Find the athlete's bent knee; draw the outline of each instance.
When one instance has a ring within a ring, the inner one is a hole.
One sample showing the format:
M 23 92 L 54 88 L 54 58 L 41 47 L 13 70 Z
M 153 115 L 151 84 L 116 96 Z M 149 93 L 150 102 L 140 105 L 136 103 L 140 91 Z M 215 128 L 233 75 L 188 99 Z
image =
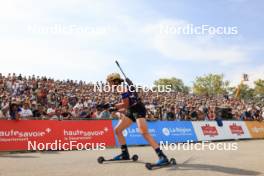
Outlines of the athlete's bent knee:
M 119 128 L 115 128 L 114 131 L 116 135 L 118 135 L 122 134 L 123 129 Z

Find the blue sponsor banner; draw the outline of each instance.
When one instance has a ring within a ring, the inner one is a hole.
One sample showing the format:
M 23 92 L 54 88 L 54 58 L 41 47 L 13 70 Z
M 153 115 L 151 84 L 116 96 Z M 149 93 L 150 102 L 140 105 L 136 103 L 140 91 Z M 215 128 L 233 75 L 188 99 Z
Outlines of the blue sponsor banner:
M 181 142 L 194 141 L 192 142 L 197 141 L 197 139 L 192 123 L 188 121 L 162 121 L 155 124 L 158 130 L 159 134 L 155 139 L 159 142 L 160 141 L 166 142 L 167 141 L 170 143 Z
M 191 122 L 187 121 L 156 121 L 154 122 L 148 122 L 148 126 L 150 134 L 154 137 L 157 142 L 163 141 L 164 142 L 168 141 L 170 143 L 182 142 L 193 141 L 197 141 L 197 138 L 193 127 Z M 133 123 L 130 127 L 123 131 L 123 135 L 125 136 L 127 143 L 127 145 L 145 145 L 149 143 L 143 138 L 143 137 L 140 133 L 136 123 Z M 117 120 L 112 120 L 113 126 L 116 126 L 118 122 Z M 116 136 L 115 135 L 116 143 L 118 144 Z
M 147 145 L 148 143 L 140 133 L 136 123 L 133 123 L 132 125 L 123 131 L 123 134 L 126 139 L 127 145 Z M 156 129 L 151 129 L 150 125 L 149 127 L 149 131 L 154 138 L 155 138 L 156 134 Z M 118 124 L 118 122 L 117 120 L 113 120 L 112 123 L 114 127 Z M 115 136 L 116 144 L 119 145 L 117 139 L 116 134 Z

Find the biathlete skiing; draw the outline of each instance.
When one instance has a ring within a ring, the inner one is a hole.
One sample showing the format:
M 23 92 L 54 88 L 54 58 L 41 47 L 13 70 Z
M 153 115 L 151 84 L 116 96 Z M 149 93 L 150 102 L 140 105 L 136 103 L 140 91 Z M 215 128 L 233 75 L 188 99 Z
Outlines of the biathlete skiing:
M 113 91 L 120 93 L 120 101 L 112 106 L 111 111 L 120 112 L 120 119 L 114 130 L 121 148 L 121 153 L 109 161 L 131 160 L 125 138 L 122 132 L 127 128 L 133 123 L 136 122 L 140 132 L 144 138 L 151 146 L 157 154 L 158 158 L 156 164 L 146 163 L 146 168 L 150 169 L 157 166 L 165 166 L 171 164 L 176 164 L 176 162 L 173 158 L 169 161 L 167 157 L 160 148 L 158 144 L 151 135 L 148 130 L 146 119 L 145 120 L 146 114 L 146 110 L 145 106 L 142 102 L 135 89 L 132 82 L 126 77 L 123 71 L 119 65 L 117 61 L 116 62 L 124 76 L 125 80 L 121 78 L 120 74 L 116 73 L 109 74 L 107 77 L 107 81 L 110 86 L 115 90 Z M 106 160 L 102 157 L 97 160 L 101 163 Z M 134 155 L 132 158 L 133 161 L 136 161 L 139 157 Z M 123 85 L 124 81 L 126 81 L 128 85 Z
M 119 112 L 123 113 L 120 118 L 119 122 L 115 128 L 115 133 L 117 137 L 118 141 L 121 146 L 121 154 L 113 158 L 116 160 L 128 160 L 131 158 L 130 157 L 126 143 L 126 141 L 123 135 L 123 130 L 127 128 L 134 122 L 136 122 L 138 126 L 140 132 L 147 142 L 150 144 L 157 154 L 159 159 L 158 160 L 156 164 L 161 165 L 169 163 L 169 160 L 160 148 L 158 144 L 150 134 L 148 131 L 148 129 L 145 117 L 146 115 L 146 110 L 145 106 L 140 99 L 135 91 L 130 91 L 129 88 L 124 87 L 120 86 L 124 81 L 120 76 L 118 73 L 113 73 L 109 75 L 108 74 L 107 81 L 110 86 L 114 87 L 116 86 L 117 91 L 121 93 L 121 101 L 113 106 Z

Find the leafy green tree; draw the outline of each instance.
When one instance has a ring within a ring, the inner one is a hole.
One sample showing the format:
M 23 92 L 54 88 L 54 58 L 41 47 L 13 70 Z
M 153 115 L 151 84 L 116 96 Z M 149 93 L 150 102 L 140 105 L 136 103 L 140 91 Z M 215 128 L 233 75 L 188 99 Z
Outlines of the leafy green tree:
M 256 95 L 264 96 L 264 80 L 260 79 L 258 79 L 258 80 L 254 82 L 255 86 L 254 91 Z
M 189 91 L 189 87 L 185 86 L 182 80 L 174 77 L 170 77 L 172 78 L 161 78 L 155 81 L 154 80 L 154 85 L 157 86 L 164 85 L 162 86 L 170 85 L 172 90 L 175 91 L 186 93 L 190 92 Z
M 246 100 L 252 100 L 254 97 L 254 89 L 250 88 L 248 85 L 242 83 L 242 84 L 239 85 L 238 88 L 235 89 L 234 94 L 237 98 L 243 99 Z M 239 93 L 237 92 L 238 90 L 239 92 Z
M 208 75 L 197 77 L 195 81 L 194 80 L 193 89 L 194 93 L 198 95 L 207 95 L 209 96 L 214 95 L 218 95 L 226 93 L 229 85 L 229 81 L 224 81 L 224 76 L 221 74 L 208 74 Z

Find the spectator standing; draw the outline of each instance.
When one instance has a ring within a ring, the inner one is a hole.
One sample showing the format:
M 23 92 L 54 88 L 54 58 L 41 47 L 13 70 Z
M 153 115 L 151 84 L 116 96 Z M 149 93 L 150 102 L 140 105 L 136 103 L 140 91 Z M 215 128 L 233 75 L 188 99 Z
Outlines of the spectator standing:
M 33 114 L 30 108 L 30 106 L 28 102 L 25 102 L 23 108 L 20 109 L 22 110 L 18 113 L 20 113 L 20 117 L 23 119 L 28 119 L 33 117 Z
M 20 119 L 20 115 L 21 109 L 19 106 L 19 103 L 15 101 L 14 101 L 10 103 L 10 107 L 9 112 L 11 121 L 12 120 L 18 120 Z
M 58 119 L 58 118 L 55 106 L 54 104 L 50 104 L 48 109 L 47 110 L 47 115 L 49 119 L 54 119 L 52 120 L 57 119 Z

